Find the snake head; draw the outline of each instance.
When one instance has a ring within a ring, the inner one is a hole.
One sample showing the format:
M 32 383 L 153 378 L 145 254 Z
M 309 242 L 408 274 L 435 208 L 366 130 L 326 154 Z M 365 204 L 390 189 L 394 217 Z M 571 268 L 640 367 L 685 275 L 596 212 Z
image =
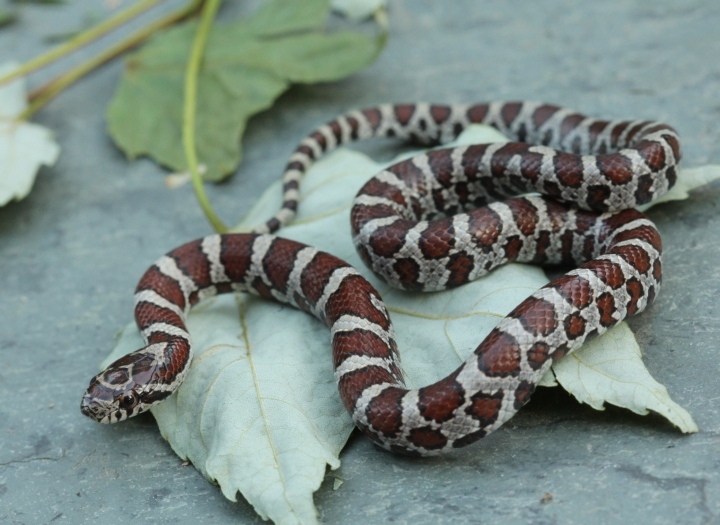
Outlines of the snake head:
M 151 406 L 171 395 L 172 390 L 166 387 L 159 381 L 162 371 L 158 363 L 157 355 L 159 350 L 154 346 L 165 346 L 155 344 L 119 358 L 91 380 L 81 402 L 81 412 L 88 417 L 100 423 L 112 423 L 119 422 L 148 410 Z

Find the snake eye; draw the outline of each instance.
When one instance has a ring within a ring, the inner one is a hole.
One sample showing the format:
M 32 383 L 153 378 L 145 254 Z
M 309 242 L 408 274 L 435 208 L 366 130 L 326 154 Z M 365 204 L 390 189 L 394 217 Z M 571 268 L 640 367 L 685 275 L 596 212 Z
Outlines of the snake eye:
M 131 409 L 136 406 L 138 402 L 138 398 L 135 393 L 131 391 L 123 396 L 120 401 L 121 408 L 126 409 Z

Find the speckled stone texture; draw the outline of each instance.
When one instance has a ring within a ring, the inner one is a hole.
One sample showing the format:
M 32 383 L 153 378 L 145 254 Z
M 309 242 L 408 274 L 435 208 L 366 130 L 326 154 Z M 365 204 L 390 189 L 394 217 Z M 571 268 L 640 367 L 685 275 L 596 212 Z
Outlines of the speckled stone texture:
M 148 160 L 127 162 L 105 134 L 104 112 L 119 80 L 119 61 L 92 73 L 37 115 L 36 121 L 53 129 L 63 150 L 56 167 L 42 171 L 29 198 L 0 209 L 0 524 L 79 523 L 261 523 L 247 502 L 230 503 L 192 467 L 182 467 L 149 415 L 112 427 L 93 424 L 77 410 L 82 391 L 112 346 L 115 332 L 132 318 L 132 289 L 148 265 L 166 250 L 210 232 L 188 186 L 170 191 L 163 185 L 163 171 Z M 439 459 L 414 460 L 381 453 L 362 435 L 351 438 L 340 470 L 329 474 L 315 498 L 323 523 L 461 524 L 466 523 L 618 523 L 699 524 L 720 523 L 720 407 L 718 331 L 720 324 L 720 188 L 697 191 L 691 201 L 663 205 L 649 212 L 663 235 L 665 248 L 665 285 L 654 307 L 632 321 L 651 372 L 695 418 L 702 432 L 683 437 L 658 416 L 641 417 L 612 407 L 601 413 L 581 405 L 558 389 L 540 391 L 511 423 L 476 445 Z M 387 48 L 375 65 L 341 83 L 294 87 L 268 112 L 252 120 L 245 139 L 245 161 L 230 183 L 208 188 L 212 200 L 225 220 L 234 221 L 280 173 L 286 157 L 308 130 L 350 108 L 388 101 L 472 102 L 499 99 L 532 99 L 565 105 L 597 117 L 657 119 L 675 126 L 683 138 L 685 167 L 720 161 L 720 4 L 715 0 L 569 2 L 559 0 L 506 2 L 390 0 L 392 34 Z M 30 58 L 48 47 L 46 36 L 78 28 L 89 11 L 108 15 L 100 3 L 86 0 L 62 6 L 21 6 L 23 22 L 0 31 L 0 60 Z M 257 3 L 229 2 L 220 16 L 230 18 L 248 11 Z M 35 85 L 63 69 L 57 66 L 32 78 Z M 385 143 L 374 151 L 386 156 L 395 148 Z M 335 476 L 346 482 L 333 492 Z

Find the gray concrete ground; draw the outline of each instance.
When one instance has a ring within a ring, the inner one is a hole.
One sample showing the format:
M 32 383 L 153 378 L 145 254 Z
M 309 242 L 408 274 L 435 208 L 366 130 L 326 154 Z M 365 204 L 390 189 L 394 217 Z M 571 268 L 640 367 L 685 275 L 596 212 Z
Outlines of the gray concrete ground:
M 116 62 L 91 74 L 43 110 L 35 120 L 53 129 L 64 151 L 55 167 L 43 170 L 29 199 L 0 208 L 0 523 L 260 523 L 249 504 L 229 502 L 193 468 L 183 468 L 149 416 L 109 428 L 91 424 L 78 410 L 79 396 L 112 344 L 115 332 L 131 319 L 131 291 L 147 265 L 167 249 L 210 232 L 188 186 L 171 192 L 163 185 L 162 170 L 146 159 L 128 163 L 106 136 L 104 114 L 122 68 Z M 639 336 L 649 370 L 695 418 L 702 431 L 690 437 L 680 435 L 658 417 L 641 417 L 615 408 L 598 413 L 559 391 L 540 391 L 513 421 L 482 442 L 445 458 L 419 461 L 382 454 L 361 436 L 353 436 L 342 458 L 343 487 L 334 492 L 330 476 L 315 496 L 324 523 L 620 523 L 697 524 L 720 523 L 720 422 L 718 378 L 718 311 L 720 307 L 720 189 L 711 188 L 686 201 L 651 210 L 666 244 L 664 289 L 653 309 L 630 323 Z M 352 78 L 335 84 L 295 87 L 268 113 L 253 119 L 245 139 L 245 161 L 232 181 L 209 189 L 212 200 L 229 221 L 239 216 L 280 172 L 287 154 L 308 129 L 344 110 L 381 101 L 426 100 L 454 102 L 499 99 L 532 99 L 564 104 L 596 116 L 662 119 L 682 134 L 686 167 L 720 161 L 720 4 L 714 0 L 569 2 L 563 0 L 503 2 L 473 1 L 446 2 L 394 0 L 389 4 L 393 35 L 379 62 Z M 45 36 L 75 28 L 89 11 L 104 12 L 98 3 L 88 0 L 67 6 L 23 6 L 23 23 L 0 31 L 0 59 L 27 59 L 46 48 Z M 223 17 L 249 10 L 249 6 L 228 4 Z M 540 502 L 547 491 L 553 501 Z

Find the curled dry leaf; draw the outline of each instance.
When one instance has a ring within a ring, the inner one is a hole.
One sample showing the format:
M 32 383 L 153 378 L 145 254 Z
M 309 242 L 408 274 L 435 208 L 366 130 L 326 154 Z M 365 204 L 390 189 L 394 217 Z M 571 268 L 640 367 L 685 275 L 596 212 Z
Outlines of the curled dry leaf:
M 209 479 L 218 481 L 225 496 L 233 500 L 239 490 L 261 516 L 283 524 L 317 522 L 312 496 L 323 481 L 326 465 L 337 468 L 341 449 L 353 427 L 336 391 L 330 356 L 330 337 L 326 328 L 303 313 L 253 296 L 220 297 L 200 305 L 188 316 L 197 356 L 184 385 L 172 397 L 152 410 L 162 433 L 181 458 L 190 460 Z M 352 198 L 365 181 L 383 167 L 360 153 L 340 149 L 317 163 L 303 179 L 300 212 L 294 224 L 283 229 L 281 235 L 316 246 L 343 258 L 360 270 L 379 290 L 391 312 L 408 385 L 415 388 L 434 382 L 454 370 L 472 352 L 492 328 L 524 298 L 549 281 L 539 267 L 509 263 L 474 283 L 446 292 L 420 295 L 394 290 L 376 279 L 361 262 L 351 242 L 348 214 Z M 696 429 L 688 413 L 674 403 L 643 367 L 633 333 L 624 323 L 565 359 L 584 363 L 566 373 L 564 365 L 558 375 L 561 384 L 581 400 L 599 408 L 606 401 L 640 412 L 653 409 L 687 432 Z M 260 198 L 238 230 L 247 229 L 272 215 L 280 204 L 280 184 L 275 184 Z M 131 325 L 103 366 L 121 355 L 142 346 L 137 330 Z M 459 138 L 464 144 L 505 140 L 490 128 L 474 127 Z M 545 385 L 555 383 L 549 372 Z
M 56 162 L 60 149 L 54 140 L 51 131 L 40 125 L 16 120 L 27 107 L 25 82 L 23 78 L 19 78 L 4 85 L 0 85 L 0 207 L 14 199 L 19 200 L 27 196 L 30 192 L 39 168 L 43 165 L 50 166 Z M 19 65 L 11 63 L 0 65 L 0 77 L 16 69 Z

